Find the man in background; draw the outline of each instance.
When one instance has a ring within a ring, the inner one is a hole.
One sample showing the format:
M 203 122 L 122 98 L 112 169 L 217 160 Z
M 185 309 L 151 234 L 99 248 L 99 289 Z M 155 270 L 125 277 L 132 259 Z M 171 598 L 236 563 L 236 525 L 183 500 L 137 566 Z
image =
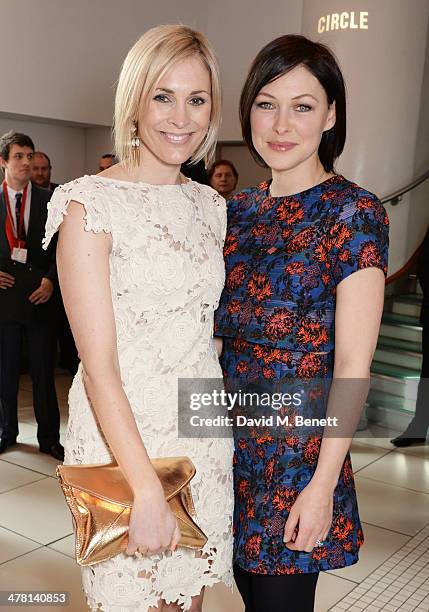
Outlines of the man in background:
M 423 294 L 420 316 L 420 324 L 422 327 L 422 361 L 420 379 L 418 387 L 415 411 L 413 418 L 404 432 L 392 440 L 393 445 L 397 447 L 405 447 L 417 444 L 428 444 L 427 435 L 429 428 L 429 230 L 428 228 L 420 250 L 417 266 L 417 276 L 421 286 Z
M 106 169 L 117 163 L 117 160 L 114 154 L 110 153 L 107 153 L 102 156 L 99 161 L 99 171 L 101 172 Z
M 56 352 L 56 318 L 57 308 L 54 293 L 57 283 L 55 244 L 46 251 L 41 248 L 47 217 L 47 205 L 52 193 L 31 183 L 32 163 L 34 152 L 34 144 L 29 136 L 11 131 L 0 137 L 0 163 L 5 176 L 0 188 L 0 454 L 15 445 L 18 434 L 18 395 L 21 366 L 22 339 L 27 342 L 29 367 L 33 385 L 33 405 L 38 426 L 37 435 L 40 451 L 51 455 L 61 462 L 64 458 L 64 450 L 59 441 L 60 418 L 54 380 L 54 367 Z M 32 276 L 39 285 L 30 295 L 23 289 L 13 291 L 9 300 L 7 294 L 16 285 L 13 272 Z M 16 313 L 25 309 L 25 319 Z
M 59 185 L 51 182 L 51 172 L 52 168 L 50 160 L 46 153 L 39 151 L 35 151 L 33 156 L 32 171 L 31 179 L 32 183 L 40 187 L 53 191 Z
M 58 321 L 58 340 L 60 352 L 59 361 L 59 366 L 73 375 L 76 373 L 79 361 L 77 351 L 67 317 L 64 308 L 61 296 L 59 293 L 57 296 L 59 304 Z M 49 158 L 46 153 L 40 151 L 36 151 L 33 156 L 32 171 L 31 179 L 33 184 L 52 191 L 59 185 L 51 182 L 51 172 L 52 166 Z
M 209 181 L 210 186 L 218 192 L 223 197 L 227 200 L 235 193 L 238 180 L 238 173 L 233 163 L 228 160 L 219 160 L 212 165 L 208 173 Z

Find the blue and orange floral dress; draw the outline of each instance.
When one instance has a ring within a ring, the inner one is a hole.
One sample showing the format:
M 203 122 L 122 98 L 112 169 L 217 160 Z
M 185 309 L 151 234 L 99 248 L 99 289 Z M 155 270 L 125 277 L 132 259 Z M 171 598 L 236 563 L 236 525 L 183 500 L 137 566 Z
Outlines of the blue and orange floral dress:
M 228 202 L 228 227 L 224 251 L 226 266 L 226 283 L 216 315 L 215 334 L 224 339 L 222 362 L 225 377 L 239 379 L 245 383 L 257 380 L 268 383 L 291 378 L 332 378 L 334 359 L 334 334 L 336 286 L 349 275 L 361 269 L 375 267 L 387 272 L 388 240 L 388 217 L 377 197 L 341 176 L 335 175 L 322 183 L 293 196 L 270 197 L 268 182 L 238 193 Z M 296 436 L 292 427 L 283 437 L 266 436 L 242 437 L 235 431 L 234 479 L 235 495 L 234 528 L 234 562 L 244 570 L 265 574 L 286 574 L 315 572 L 339 568 L 356 563 L 363 539 L 350 457 L 347 453 L 335 491 L 332 527 L 323 546 L 316 546 L 312 552 L 292 551 L 283 544 L 283 531 L 290 510 L 298 495 L 309 482 L 316 468 L 321 440 L 321 436 Z

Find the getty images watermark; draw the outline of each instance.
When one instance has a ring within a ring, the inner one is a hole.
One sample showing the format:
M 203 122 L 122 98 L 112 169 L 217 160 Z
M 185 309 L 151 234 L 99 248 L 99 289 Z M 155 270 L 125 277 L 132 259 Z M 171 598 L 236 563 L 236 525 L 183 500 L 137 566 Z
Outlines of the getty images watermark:
M 267 392 L 247 392 L 240 390 L 236 392 L 229 392 L 224 389 L 220 390 L 214 389 L 210 392 L 193 392 L 189 398 L 189 410 L 194 411 L 199 411 L 203 408 L 222 408 L 232 415 L 203 416 L 196 414 L 190 415 L 189 422 L 192 427 L 216 427 L 220 426 L 233 427 L 271 427 L 278 426 L 282 427 L 323 426 L 329 425 L 338 426 L 338 420 L 336 416 L 323 418 L 305 417 L 300 414 L 278 414 L 279 411 L 284 412 L 284 408 L 300 408 L 305 400 L 304 391 L 291 393 Z M 264 410 L 257 416 L 253 410 L 257 407 L 263 409 L 267 408 L 277 412 L 277 414 L 264 414 Z M 246 407 L 250 409 L 250 414 L 240 414 L 236 412 Z
M 369 379 L 298 379 L 290 377 L 280 381 L 229 379 L 179 379 L 178 390 L 179 405 L 178 418 L 179 438 L 213 438 L 234 436 L 242 438 L 251 437 L 262 437 L 281 438 L 293 436 L 299 439 L 315 436 L 336 437 L 341 438 L 354 436 L 361 418 L 369 391 Z

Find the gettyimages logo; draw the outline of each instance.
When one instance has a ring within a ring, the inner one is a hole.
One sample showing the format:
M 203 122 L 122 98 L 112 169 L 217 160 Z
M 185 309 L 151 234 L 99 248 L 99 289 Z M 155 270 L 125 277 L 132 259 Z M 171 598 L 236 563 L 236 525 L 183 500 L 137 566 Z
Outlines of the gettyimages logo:
M 310 436 L 353 437 L 363 409 L 368 391 L 368 379 L 292 379 L 282 382 L 270 383 L 265 380 L 248 382 L 228 379 L 225 384 L 222 379 L 179 379 L 179 404 L 178 419 L 179 437 L 192 438 L 211 438 L 235 436 L 240 438 L 266 436 L 274 439 L 292 435 L 300 439 L 306 439 Z

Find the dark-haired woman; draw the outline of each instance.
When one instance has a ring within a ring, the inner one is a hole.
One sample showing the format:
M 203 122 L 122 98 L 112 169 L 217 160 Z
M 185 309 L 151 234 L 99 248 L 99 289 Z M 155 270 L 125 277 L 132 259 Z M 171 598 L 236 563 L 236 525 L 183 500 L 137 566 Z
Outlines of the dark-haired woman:
M 300 36 L 287 35 L 270 42 L 255 58 L 241 94 L 240 109 L 243 136 L 256 161 L 271 168 L 272 180 L 236 194 L 228 204 L 228 229 L 225 247 L 227 278 L 216 321 L 216 335 L 223 337 L 223 365 L 225 376 L 245 384 L 278 385 L 286 379 L 369 379 L 369 369 L 377 339 L 383 303 L 384 279 L 387 269 L 388 219 L 376 196 L 334 172 L 334 162 L 343 150 L 346 131 L 345 87 L 338 64 L 328 48 Z M 268 435 L 241 437 L 236 429 L 234 473 L 235 486 L 234 547 L 235 578 L 248 612 L 310 612 L 313 608 L 318 572 L 356 564 L 363 538 L 349 453 L 351 436 L 312 436 L 291 426 L 282 436 Z

